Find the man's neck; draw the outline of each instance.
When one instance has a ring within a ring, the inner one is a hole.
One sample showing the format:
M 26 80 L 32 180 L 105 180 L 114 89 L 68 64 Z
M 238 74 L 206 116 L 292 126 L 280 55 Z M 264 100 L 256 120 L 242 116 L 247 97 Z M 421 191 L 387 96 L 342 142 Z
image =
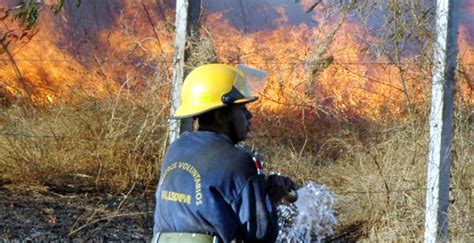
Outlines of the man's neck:
M 228 136 L 228 133 L 225 131 L 227 130 L 220 127 L 212 126 L 202 126 L 200 125 L 198 129 L 198 131 L 209 131 L 213 132 L 220 133 L 224 134 Z
M 198 131 L 208 131 L 218 133 L 220 133 L 224 135 L 230 139 L 235 145 L 238 141 L 234 141 L 234 140 L 228 131 L 228 130 L 221 127 L 211 126 L 199 126 Z

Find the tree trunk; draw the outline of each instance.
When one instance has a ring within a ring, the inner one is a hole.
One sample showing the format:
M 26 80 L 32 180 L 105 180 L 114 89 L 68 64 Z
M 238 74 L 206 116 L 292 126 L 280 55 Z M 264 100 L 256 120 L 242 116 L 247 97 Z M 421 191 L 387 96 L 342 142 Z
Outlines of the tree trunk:
M 176 19 L 175 23 L 176 27 L 175 42 L 175 52 L 173 64 L 174 68 L 173 71 L 172 90 L 171 117 L 181 103 L 180 95 L 182 85 L 185 75 L 185 65 L 186 55 L 185 51 L 186 49 L 188 36 L 192 37 L 197 33 L 199 21 L 201 4 L 201 0 L 177 0 L 176 5 Z M 171 143 L 178 138 L 181 133 L 185 131 L 192 131 L 193 127 L 193 118 L 187 118 L 185 119 L 170 119 L 169 134 L 169 143 Z

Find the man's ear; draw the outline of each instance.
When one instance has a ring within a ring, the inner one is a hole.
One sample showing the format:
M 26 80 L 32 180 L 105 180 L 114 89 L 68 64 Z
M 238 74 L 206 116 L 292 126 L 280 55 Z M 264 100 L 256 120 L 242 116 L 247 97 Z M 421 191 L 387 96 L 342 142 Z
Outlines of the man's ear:
M 234 108 L 235 107 L 230 106 L 229 107 L 225 107 L 217 111 L 215 115 L 214 113 L 216 123 L 228 134 L 230 134 L 234 128 L 230 127 L 229 128 L 230 124 L 233 124 L 234 114 L 233 116 Z
M 226 127 L 227 127 L 227 115 L 223 110 L 219 110 L 215 112 L 214 111 L 213 117 L 214 115 L 214 120 L 216 121 L 216 125 L 217 125 L 223 128 Z

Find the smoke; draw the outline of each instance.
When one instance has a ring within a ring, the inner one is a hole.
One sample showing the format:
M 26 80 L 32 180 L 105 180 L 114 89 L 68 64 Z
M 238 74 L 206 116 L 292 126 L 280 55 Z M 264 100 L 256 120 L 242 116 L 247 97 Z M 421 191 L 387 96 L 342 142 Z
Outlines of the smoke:
M 293 1 L 265 0 L 253 1 L 255 0 L 210 0 L 203 2 L 204 8 L 209 14 L 220 13 L 224 12 L 223 18 L 233 25 L 233 27 L 244 33 L 252 33 L 264 30 L 274 30 L 278 28 L 283 24 L 297 26 L 305 23 L 308 26 L 314 26 L 318 24 L 312 17 L 312 13 L 305 14 L 305 10 L 303 6 Z

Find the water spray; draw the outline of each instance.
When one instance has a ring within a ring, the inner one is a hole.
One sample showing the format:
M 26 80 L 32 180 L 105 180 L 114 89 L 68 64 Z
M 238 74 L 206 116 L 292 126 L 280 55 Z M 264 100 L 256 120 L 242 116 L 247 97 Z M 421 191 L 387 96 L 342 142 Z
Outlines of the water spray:
M 276 242 L 319 242 L 334 233 L 332 228 L 337 222 L 333 209 L 335 201 L 335 194 L 330 191 L 326 186 L 320 185 L 311 180 L 307 185 L 298 189 L 291 189 L 283 199 L 283 203 L 277 207 L 278 215 L 278 222 L 280 230 Z M 259 175 L 265 175 L 263 168 L 263 162 L 259 153 L 252 150 L 251 154 Z M 279 173 L 270 172 L 270 175 Z
M 333 235 L 333 231 L 332 227 L 338 222 L 334 214 L 333 207 L 335 200 L 335 196 L 326 186 L 310 181 L 306 186 L 302 187 L 295 191 L 296 199 L 293 203 L 282 204 L 277 207 L 279 218 L 279 223 L 280 229 L 277 242 L 319 242 L 329 236 Z

